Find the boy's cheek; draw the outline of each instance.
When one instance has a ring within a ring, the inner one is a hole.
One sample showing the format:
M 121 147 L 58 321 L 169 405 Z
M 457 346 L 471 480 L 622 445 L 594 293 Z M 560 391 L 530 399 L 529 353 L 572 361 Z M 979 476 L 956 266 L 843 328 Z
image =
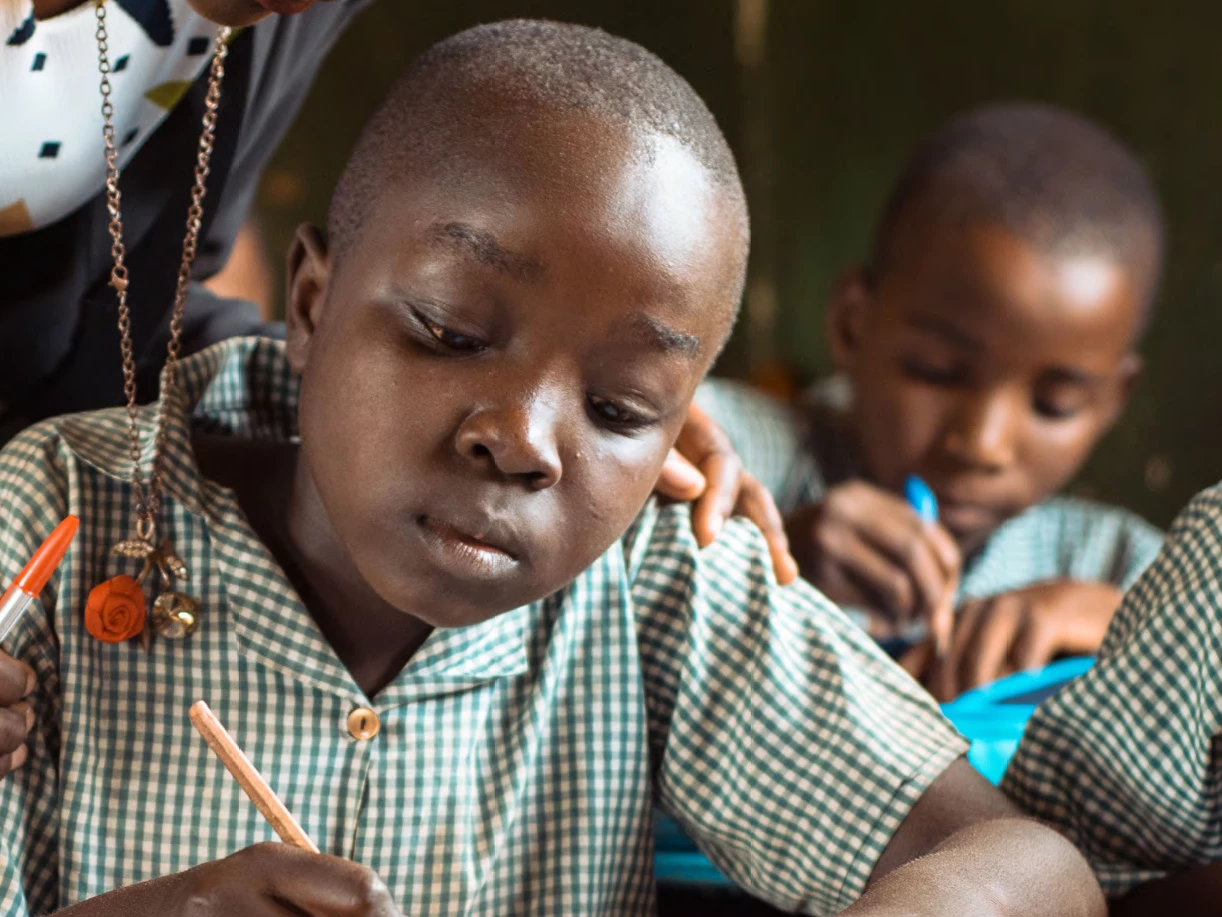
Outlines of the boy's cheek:
M 883 486 L 898 487 L 906 475 L 913 472 L 934 445 L 944 421 L 947 406 L 926 386 L 917 386 L 906 380 L 898 379 L 880 380 L 876 384 L 891 388 L 860 403 L 856 412 L 857 431 L 866 463 L 873 477 Z

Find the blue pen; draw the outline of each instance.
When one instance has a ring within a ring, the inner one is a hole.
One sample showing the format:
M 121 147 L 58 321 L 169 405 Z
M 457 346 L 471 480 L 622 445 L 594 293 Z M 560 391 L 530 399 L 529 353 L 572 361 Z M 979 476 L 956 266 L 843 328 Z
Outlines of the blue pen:
M 936 522 L 938 518 L 938 507 L 935 495 L 925 482 L 917 476 L 912 475 L 907 478 L 904 485 L 904 495 L 907 502 L 922 520 L 928 523 Z
M 936 497 L 927 484 L 917 476 L 909 475 L 904 484 L 904 496 L 909 505 L 926 524 L 936 523 L 938 519 L 938 509 Z M 935 651 L 938 658 L 943 658 L 948 653 L 950 638 L 949 633 L 935 633 Z

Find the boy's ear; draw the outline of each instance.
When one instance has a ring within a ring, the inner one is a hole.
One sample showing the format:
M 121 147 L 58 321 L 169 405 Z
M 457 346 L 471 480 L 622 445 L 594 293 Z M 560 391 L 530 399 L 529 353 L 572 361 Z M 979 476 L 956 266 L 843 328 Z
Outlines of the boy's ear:
M 863 338 L 866 315 L 871 304 L 872 295 L 864 268 L 857 266 L 841 272 L 837 277 L 827 312 L 827 328 L 831 354 L 837 371 L 843 373 L 851 372 Z
M 287 354 L 291 367 L 299 374 L 304 369 L 321 315 L 332 268 L 331 258 L 321 231 L 310 224 L 303 224 L 297 229 L 287 255 L 286 274 L 286 334 Z

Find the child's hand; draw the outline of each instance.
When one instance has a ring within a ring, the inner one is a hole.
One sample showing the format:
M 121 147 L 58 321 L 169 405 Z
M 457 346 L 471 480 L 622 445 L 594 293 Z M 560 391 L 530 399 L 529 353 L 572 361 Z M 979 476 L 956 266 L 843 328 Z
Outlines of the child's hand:
M 967 690 L 1016 672 L 1036 668 L 1063 654 L 1093 654 L 1098 648 L 1123 594 L 1118 588 L 1104 583 L 1063 580 L 1038 584 L 986 599 L 969 601 L 962 605 L 956 617 L 952 650 L 939 664 L 927 644 L 915 648 L 904 661 L 905 667 L 923 682 L 939 701 L 947 702 Z
M 0 777 L 6 776 L 21 766 L 27 759 L 26 737 L 34 722 L 33 710 L 25 700 L 35 687 L 35 675 L 32 668 L 0 651 Z
M 199 866 L 169 879 L 177 879 L 160 913 L 173 917 L 342 917 L 402 917 L 383 882 L 372 871 L 356 863 L 336 857 L 307 852 L 278 842 L 251 846 L 224 859 Z
M 823 501 L 800 509 L 785 522 L 791 548 L 805 577 L 839 605 L 869 610 L 899 625 L 919 618 L 940 623 L 949 629 L 960 566 L 960 552 L 951 535 L 941 525 L 925 523 L 903 499 L 857 479 L 830 489 Z
M 782 586 L 792 582 L 798 575 L 797 563 L 790 554 L 782 520 L 770 493 L 744 469 L 728 438 L 716 423 L 698 405 L 692 404 L 683 428 L 662 469 L 656 488 L 658 493 L 675 500 L 695 503 L 692 512 L 692 526 L 698 542 L 703 548 L 715 540 L 726 518 L 732 515 L 746 516 L 761 530 L 768 545 L 777 580 Z

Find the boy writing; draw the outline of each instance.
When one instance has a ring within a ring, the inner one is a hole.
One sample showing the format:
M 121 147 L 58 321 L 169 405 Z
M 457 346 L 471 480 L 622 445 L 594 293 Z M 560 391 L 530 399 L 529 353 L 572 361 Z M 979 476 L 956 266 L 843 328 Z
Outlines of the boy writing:
M 1119 415 L 1139 373 L 1137 346 L 1149 320 L 1162 258 L 1162 223 L 1156 195 L 1141 165 L 1119 142 L 1085 119 L 1050 107 L 1023 104 L 986 107 L 951 121 L 919 150 L 893 192 L 879 225 L 870 262 L 841 276 L 828 308 L 828 338 L 840 377 L 819 389 L 799 420 L 727 383 L 711 383 L 697 399 L 726 430 L 747 467 L 771 489 L 786 514 L 791 547 L 806 578 L 841 605 L 867 609 L 872 633 L 889 638 L 918 617 L 945 629 L 956 606 L 953 640 L 943 664 L 935 663 L 928 642 L 906 659 L 942 700 L 1013 670 L 1037 666 L 1059 653 L 1090 653 L 1097 647 L 1122 593 L 1158 551 L 1161 534 L 1129 512 L 1054 496 L 1078 470 Z M 899 495 L 909 474 L 927 481 L 940 502 L 939 524 L 925 525 Z
M 81 610 L 93 587 L 124 568 L 110 550 L 133 526 L 122 413 L 67 416 L 23 432 L 0 457 L 9 521 L 0 537 L 0 572 L 10 577 L 52 520 L 75 510 L 82 530 L 37 612 L 22 619 L 12 649 L 37 671 L 29 761 L 0 785 L 0 913 L 239 915 L 639 914 L 652 908 L 649 838 L 655 799 L 742 885 L 783 907 L 824 914 L 1099 914 L 1102 901 L 1083 859 L 1056 833 L 1023 818 L 965 764 L 963 743 L 914 684 L 808 585 L 777 588 L 763 538 L 737 520 L 703 553 L 694 543 L 688 508 L 646 502 L 697 385 L 729 333 L 742 285 L 747 241 L 746 210 L 733 159 L 711 115 L 683 79 L 641 48 L 592 29 L 515 21 L 470 30 L 434 47 L 410 68 L 367 128 L 333 197 L 328 236 L 303 227 L 290 253 L 287 344 L 249 339 L 220 344 L 180 364 L 181 393 L 167 400 L 161 531 L 172 534 L 199 604 L 199 631 L 183 641 L 105 642 L 87 632 Z M 211 704 L 327 856 L 265 844 L 271 833 L 189 728 L 185 710 L 198 697 Z

